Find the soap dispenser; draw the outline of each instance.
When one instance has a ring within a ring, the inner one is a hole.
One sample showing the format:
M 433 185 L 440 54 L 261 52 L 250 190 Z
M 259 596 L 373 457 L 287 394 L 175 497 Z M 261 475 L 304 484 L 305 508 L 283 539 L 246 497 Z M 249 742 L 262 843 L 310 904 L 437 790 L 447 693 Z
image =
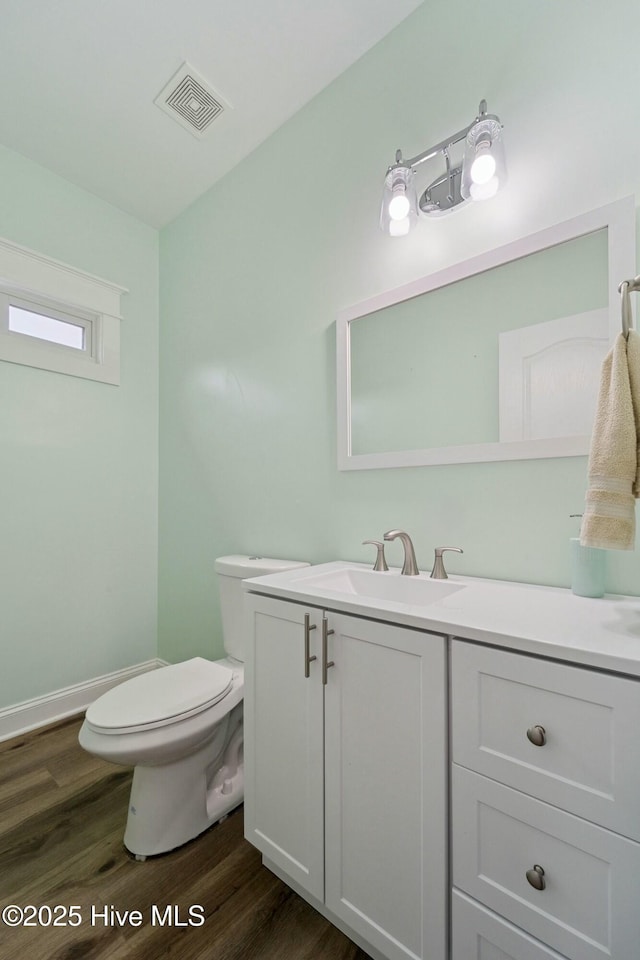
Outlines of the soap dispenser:
M 579 537 L 570 538 L 571 564 L 571 589 L 574 594 L 581 597 L 598 598 L 603 597 L 605 590 L 605 561 L 606 555 L 603 549 L 581 545 Z M 581 517 L 581 514 L 572 514 L 571 517 Z

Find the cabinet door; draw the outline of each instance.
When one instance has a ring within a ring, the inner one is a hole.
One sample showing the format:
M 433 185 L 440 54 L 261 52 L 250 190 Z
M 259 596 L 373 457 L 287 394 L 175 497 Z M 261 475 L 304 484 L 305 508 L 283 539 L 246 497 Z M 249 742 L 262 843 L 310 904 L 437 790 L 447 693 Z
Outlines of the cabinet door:
M 328 625 L 335 632 L 329 639 L 329 667 L 325 692 L 325 745 L 326 907 L 390 960 L 444 960 L 446 953 L 447 899 L 446 874 L 446 662 L 444 637 L 329 612 Z
M 302 605 L 247 594 L 244 728 L 246 793 L 245 800 L 245 836 L 257 848 L 313 896 L 322 899 L 324 894 L 323 753 L 323 690 L 320 678 L 320 613 Z M 305 678 L 305 614 L 310 615 L 310 655 L 317 658 L 309 664 L 309 677 Z

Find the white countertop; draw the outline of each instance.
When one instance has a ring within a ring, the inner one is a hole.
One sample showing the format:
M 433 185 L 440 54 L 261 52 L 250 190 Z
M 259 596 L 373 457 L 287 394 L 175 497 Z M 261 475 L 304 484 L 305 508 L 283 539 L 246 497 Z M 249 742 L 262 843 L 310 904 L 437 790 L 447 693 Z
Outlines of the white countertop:
M 599 599 L 577 597 L 568 589 L 450 575 L 447 582 L 466 587 L 429 605 L 415 605 L 388 601 L 312 586 L 305 581 L 321 572 L 329 573 L 346 568 L 371 571 L 371 565 L 337 561 L 327 563 L 245 580 L 242 585 L 248 591 L 424 630 L 457 636 L 533 654 L 640 677 L 640 597 L 609 595 Z M 398 576 L 399 570 L 389 570 L 389 576 Z

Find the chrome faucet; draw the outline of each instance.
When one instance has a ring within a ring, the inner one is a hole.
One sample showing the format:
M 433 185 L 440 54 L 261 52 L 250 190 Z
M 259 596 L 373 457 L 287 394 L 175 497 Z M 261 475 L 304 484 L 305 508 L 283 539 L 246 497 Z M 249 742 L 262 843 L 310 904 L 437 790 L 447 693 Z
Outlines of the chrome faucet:
M 410 537 L 406 532 L 399 530 L 390 530 L 382 536 L 385 541 L 390 541 L 398 538 L 402 541 L 404 549 L 404 563 L 400 574 L 411 576 L 419 575 L 419 571 L 416 560 L 414 548 Z

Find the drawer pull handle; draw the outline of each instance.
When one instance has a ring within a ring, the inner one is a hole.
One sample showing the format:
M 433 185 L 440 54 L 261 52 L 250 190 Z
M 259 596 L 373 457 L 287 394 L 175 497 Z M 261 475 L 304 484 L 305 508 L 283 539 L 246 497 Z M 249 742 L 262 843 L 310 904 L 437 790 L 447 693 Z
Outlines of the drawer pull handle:
M 544 746 L 546 742 L 546 732 L 544 727 L 538 724 L 527 729 L 526 735 L 530 742 L 536 746 Z
M 531 886 L 540 891 L 544 890 L 546 886 L 546 882 L 544 876 L 545 871 L 541 866 L 536 864 L 530 869 L 526 871 L 526 878 Z

